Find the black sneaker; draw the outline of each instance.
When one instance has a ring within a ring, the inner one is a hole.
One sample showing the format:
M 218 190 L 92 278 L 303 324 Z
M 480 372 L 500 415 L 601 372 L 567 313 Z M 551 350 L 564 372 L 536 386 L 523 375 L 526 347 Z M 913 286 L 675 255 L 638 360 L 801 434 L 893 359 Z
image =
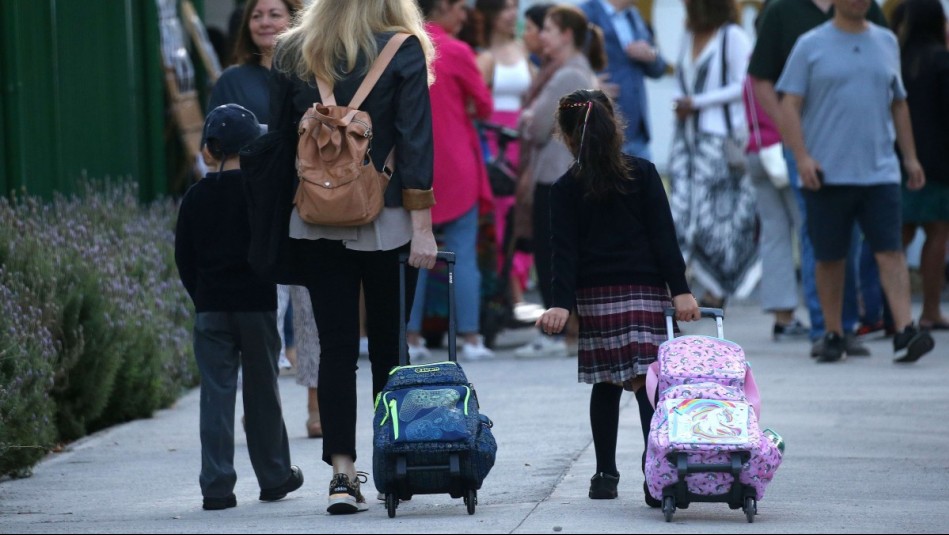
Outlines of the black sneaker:
M 346 474 L 339 473 L 334 475 L 330 483 L 329 490 L 329 504 L 327 510 L 330 514 L 351 514 L 361 512 L 367 510 L 368 506 L 365 499 L 360 491 L 360 483 L 365 483 L 368 479 L 368 474 L 361 472 L 357 472 L 355 480 L 351 480 Z
M 203 510 L 221 510 L 229 508 L 233 508 L 237 506 L 236 497 L 233 493 L 228 496 L 223 498 L 205 497 L 203 499 Z
M 784 324 L 775 323 L 773 327 L 773 340 L 777 341 L 797 339 L 805 337 L 809 334 L 809 327 L 805 326 L 799 320 L 795 319 L 790 323 Z
M 846 333 L 844 336 L 844 344 L 845 352 L 848 357 L 866 357 L 871 356 L 870 350 L 860 341 L 856 334 L 852 333 Z
M 262 489 L 259 496 L 259 500 L 268 502 L 281 500 L 288 494 L 300 488 L 304 481 L 302 470 L 297 466 L 291 465 L 291 473 L 287 480 L 279 486 L 267 489 Z
M 893 342 L 894 348 L 894 362 L 899 363 L 912 363 L 916 361 L 934 348 L 935 343 L 929 331 L 919 331 L 915 326 L 911 325 L 905 328 L 903 332 L 895 334 Z
M 594 499 L 614 499 L 618 497 L 618 493 L 617 489 L 619 478 L 619 474 L 613 475 L 602 472 L 597 472 L 591 479 L 591 483 L 589 493 L 589 498 Z
M 827 332 L 820 341 L 821 345 L 820 352 L 817 356 L 817 362 L 824 363 L 834 362 L 842 360 L 844 357 L 846 346 L 844 338 L 834 332 Z

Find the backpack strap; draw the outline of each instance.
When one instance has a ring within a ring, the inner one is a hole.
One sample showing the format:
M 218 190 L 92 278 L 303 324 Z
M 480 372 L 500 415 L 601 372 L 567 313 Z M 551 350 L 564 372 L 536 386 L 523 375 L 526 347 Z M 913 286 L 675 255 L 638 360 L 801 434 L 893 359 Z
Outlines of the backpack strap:
M 361 83 L 348 106 L 349 108 L 358 109 L 371 91 L 401 46 L 411 35 L 406 33 L 397 33 L 392 36 L 373 63 L 364 79 Z M 317 77 L 317 84 L 323 106 L 336 106 L 336 102 L 332 83 Z
M 358 109 L 371 91 L 401 46 L 407 39 L 411 35 L 406 33 L 396 33 L 390 39 L 372 65 L 366 76 L 347 107 Z

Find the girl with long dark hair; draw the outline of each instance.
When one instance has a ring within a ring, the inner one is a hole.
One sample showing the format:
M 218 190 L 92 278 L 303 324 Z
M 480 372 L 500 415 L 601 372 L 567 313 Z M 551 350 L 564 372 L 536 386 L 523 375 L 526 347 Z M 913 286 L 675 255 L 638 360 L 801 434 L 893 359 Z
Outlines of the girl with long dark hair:
M 623 130 L 609 98 L 600 90 L 578 90 L 560 99 L 556 118 L 564 141 L 575 161 L 551 188 L 549 217 L 552 253 L 552 287 L 551 306 L 536 323 L 545 334 L 560 333 L 575 306 L 579 320 L 578 380 L 593 385 L 589 414 L 598 464 L 588 492 L 591 499 L 616 499 L 619 474 L 615 459 L 620 400 L 624 389 L 636 393 L 645 443 L 654 410 L 646 397 L 645 376 L 649 365 L 657 359 L 659 345 L 666 338 L 664 309 L 673 305 L 679 321 L 689 321 L 700 318 L 697 302 L 690 292 L 669 204 L 657 170 L 650 161 L 622 154 Z M 646 493 L 646 502 L 655 507 L 659 505 Z

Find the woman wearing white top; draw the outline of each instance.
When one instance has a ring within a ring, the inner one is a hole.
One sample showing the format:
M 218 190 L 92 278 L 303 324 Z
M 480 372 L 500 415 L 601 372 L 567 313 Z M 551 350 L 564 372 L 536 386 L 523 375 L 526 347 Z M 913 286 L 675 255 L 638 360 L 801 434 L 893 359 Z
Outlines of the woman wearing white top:
M 750 269 L 756 258 L 754 242 L 755 194 L 742 165 L 747 130 L 741 97 L 742 85 L 752 47 L 749 39 L 738 25 L 738 11 L 734 0 L 685 0 L 687 17 L 685 34 L 676 69 L 677 93 L 673 106 L 676 113 L 676 126 L 669 163 L 672 191 L 670 200 L 684 257 L 691 267 L 695 282 L 705 289 L 704 305 L 722 306 L 726 297 L 740 289 L 754 270 Z M 729 158 L 729 148 L 736 148 L 736 154 Z
M 516 38 L 518 0 L 476 0 L 475 9 L 482 15 L 483 25 L 482 42 L 486 48 L 478 54 L 478 63 L 485 81 L 492 90 L 494 110 L 488 122 L 516 129 L 518 124 L 524 98 L 531 84 L 532 74 L 527 50 L 522 42 Z M 532 256 L 525 252 L 516 252 L 511 267 L 510 285 L 512 302 L 519 305 L 523 300 L 523 294 L 531 268 Z M 498 249 L 499 270 L 504 260 L 506 231 L 508 215 L 515 203 L 514 195 L 495 198 L 495 220 Z M 514 169 L 519 169 L 520 149 L 518 141 L 508 143 L 506 151 L 507 161 L 511 163 Z M 493 154 L 497 154 L 496 134 L 486 130 L 485 135 L 488 142 L 488 150 Z

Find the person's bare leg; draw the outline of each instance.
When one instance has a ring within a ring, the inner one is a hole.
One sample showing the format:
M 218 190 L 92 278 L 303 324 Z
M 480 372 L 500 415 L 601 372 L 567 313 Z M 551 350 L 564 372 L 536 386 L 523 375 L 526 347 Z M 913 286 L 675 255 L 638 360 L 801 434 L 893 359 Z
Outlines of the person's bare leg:
M 334 474 L 344 474 L 348 476 L 351 481 L 355 480 L 356 474 L 354 460 L 350 455 L 344 454 L 331 454 L 331 460 Z
M 881 284 L 890 307 L 896 333 L 902 332 L 912 321 L 910 302 L 910 288 L 908 271 L 904 251 L 888 251 L 874 253 L 878 265 Z
M 819 300 L 824 316 L 826 332 L 834 332 L 843 337 L 842 317 L 843 297 L 843 290 L 845 278 L 846 259 L 828 262 L 816 261 L 815 277 Z
M 787 325 L 792 323 L 794 319 L 794 310 L 775 310 L 773 312 L 776 323 L 782 325 Z
M 922 250 L 920 270 L 923 287 L 923 306 L 919 324 L 929 327 L 935 324 L 946 324 L 948 320 L 942 315 L 940 305 L 941 297 L 945 281 L 944 274 L 947 245 L 949 238 L 949 222 L 940 221 L 929 223 L 923 225 L 926 237 Z
M 318 388 L 308 388 L 308 419 L 306 423 L 307 432 L 309 438 L 319 438 L 323 435 L 319 410 L 318 395 Z

